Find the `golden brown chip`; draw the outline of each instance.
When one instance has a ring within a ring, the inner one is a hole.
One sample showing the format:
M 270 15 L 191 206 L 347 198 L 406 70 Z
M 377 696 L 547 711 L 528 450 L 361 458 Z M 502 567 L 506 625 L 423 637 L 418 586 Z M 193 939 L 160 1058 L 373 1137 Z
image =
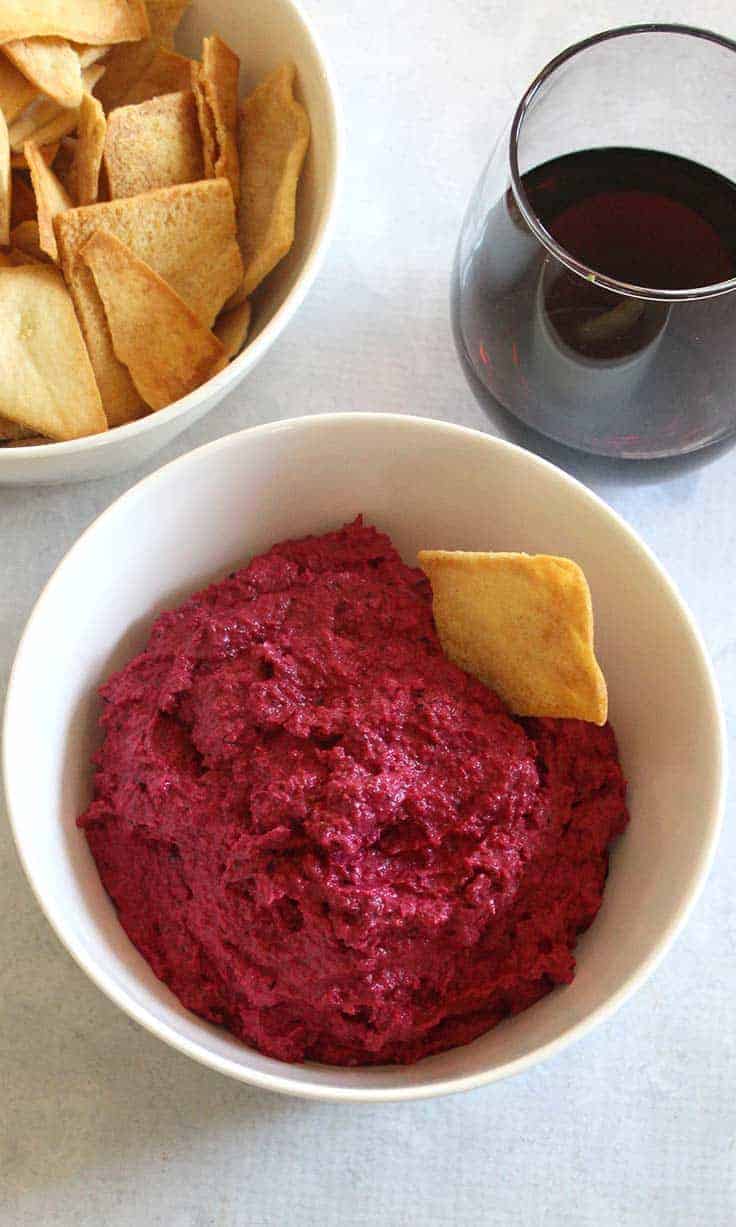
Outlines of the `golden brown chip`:
M 40 36 L 55 35 L 82 43 L 97 44 L 125 42 L 147 37 L 151 32 L 143 0 L 3 0 L 0 4 L 0 44 L 11 40 Z
M 0 111 L 0 246 L 7 246 L 10 232 L 12 205 L 12 191 L 13 185 L 11 173 L 10 147 L 7 126 L 4 116 Z
M 214 324 L 213 331 L 223 344 L 229 361 L 239 353 L 246 341 L 251 318 L 251 305 L 249 300 L 246 300 L 232 309 L 221 313 Z
M 13 229 L 25 221 L 36 219 L 36 209 L 35 196 L 24 175 L 19 171 L 12 171 L 12 187 L 11 191 L 12 203 L 10 224 Z M 0 128 L 3 123 L 0 119 Z
M 202 65 L 195 61 L 191 62 L 191 84 L 195 99 L 202 146 L 204 170 L 205 175 L 209 178 L 214 177 L 217 153 L 214 117 L 205 92 Z
M 55 268 L 30 265 L 2 270 L 0 277 L 0 351 L 3 356 L 3 377 L 0 381 L 0 415 L 36 433 L 59 439 L 75 438 L 105 430 L 107 425 L 94 377 L 72 302 L 60 272 Z
M 0 110 L 4 115 L 9 126 L 38 96 L 38 91 L 35 86 L 24 77 L 9 60 L 0 53 Z
M 188 90 L 154 98 L 141 104 L 116 108 L 109 116 L 103 157 L 111 199 L 134 196 L 143 192 L 168 186 L 194 182 L 203 178 L 202 152 L 193 93 Z
M 243 284 L 237 297 L 248 297 L 289 250 L 294 238 L 296 189 L 309 140 L 309 121 L 303 107 L 293 97 L 295 70 L 293 64 L 284 64 L 268 76 L 242 104 L 240 130 L 241 192 L 239 210 L 239 237 L 245 272 Z
M 566 558 L 510 553 L 482 553 L 424 550 L 417 557 L 432 586 L 434 620 L 445 655 L 497 692 L 513 713 L 521 715 L 576 718 L 604 725 L 607 717 L 607 695 L 605 681 L 594 654 L 592 603 L 585 576 L 578 565 Z
M 72 174 L 75 185 L 76 202 L 80 205 L 94 204 L 98 197 L 100 171 L 106 135 L 106 122 L 103 109 L 98 99 L 87 93 L 82 100 L 79 113 L 78 135 Z
M 210 327 L 223 304 L 242 278 L 242 264 L 235 236 L 235 220 L 231 189 L 226 180 L 212 180 L 162 189 L 144 195 L 70 210 L 56 218 L 56 232 L 62 267 L 73 296 L 110 424 L 116 425 L 140 415 L 145 409 L 127 370 L 115 357 L 103 307 L 90 272 L 79 255 L 80 249 L 98 228 L 114 234 L 173 288 L 206 326 Z
M 56 102 L 45 99 L 39 99 L 28 107 L 10 126 L 9 133 L 12 151 L 21 152 L 26 140 L 32 139 L 40 146 L 51 144 L 72 132 L 77 127 L 79 116 L 79 108 L 60 108 Z M 91 92 L 106 70 L 102 64 L 95 64 L 83 70 L 82 75 L 86 90 Z
M 191 66 L 193 61 L 185 57 L 162 48 L 157 48 L 151 61 L 143 73 L 120 100 L 118 105 L 127 106 L 141 103 L 162 95 L 191 90 Z
M 149 37 L 138 42 L 123 44 L 113 47 L 106 58 L 106 74 L 97 90 L 97 94 L 107 114 L 120 103 L 149 66 L 158 48 L 173 50 L 173 34 L 184 10 L 188 5 L 189 0 L 149 0 L 147 7 L 151 33 Z
M 29 140 L 24 147 L 24 154 L 29 166 L 32 184 L 36 199 L 39 234 L 39 243 L 42 250 L 55 261 L 59 258 L 53 224 L 53 219 L 57 214 L 73 207 L 73 203 L 70 197 L 51 169 L 47 166 L 35 142 Z
M 11 231 L 10 240 L 12 247 L 17 251 L 31 258 L 32 262 L 49 263 L 49 257 L 41 250 L 39 226 L 37 220 L 33 219 L 22 222 Z
M 238 56 L 216 35 L 204 39 L 201 75 L 201 84 L 213 119 L 216 151 L 214 166 L 214 176 L 229 178 L 237 206 L 240 193 L 238 141 L 237 133 L 238 119 L 238 83 L 240 62 Z
M 81 101 L 83 86 L 80 59 L 74 48 L 66 40 L 56 37 L 39 37 L 14 40 L 5 44 L 3 51 L 22 73 L 43 93 L 64 107 L 77 107 Z
M 169 285 L 117 238 L 105 231 L 97 230 L 79 253 L 91 270 L 104 307 L 115 353 L 119 361 L 125 364 L 141 397 L 153 409 L 164 408 L 202 384 L 224 366 L 227 361 L 223 345 Z

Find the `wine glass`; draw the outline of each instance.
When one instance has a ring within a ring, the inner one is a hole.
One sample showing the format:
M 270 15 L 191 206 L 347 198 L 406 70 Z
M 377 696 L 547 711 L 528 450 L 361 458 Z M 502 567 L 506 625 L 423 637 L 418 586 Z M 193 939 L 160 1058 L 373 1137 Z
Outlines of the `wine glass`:
M 471 384 L 481 400 L 500 403 L 526 425 L 559 442 L 591 453 L 635 460 L 680 455 L 719 441 L 736 431 L 736 129 L 736 44 L 711 32 L 678 25 L 651 24 L 606 31 L 561 52 L 532 82 L 498 141 L 469 204 L 460 235 L 453 274 L 452 311 L 456 344 Z

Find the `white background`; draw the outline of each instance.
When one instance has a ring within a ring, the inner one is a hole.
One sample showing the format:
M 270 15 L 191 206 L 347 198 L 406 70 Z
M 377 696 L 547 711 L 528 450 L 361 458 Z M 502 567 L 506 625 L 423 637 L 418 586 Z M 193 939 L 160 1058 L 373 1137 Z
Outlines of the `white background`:
M 0 1224 L 27 1227 L 175 1227 L 312 1224 L 328 1227 L 515 1223 L 519 1227 L 725 1227 L 736 1222 L 736 928 L 734 827 L 729 813 L 715 869 L 686 931 L 649 984 L 614 1019 L 560 1057 L 516 1079 L 465 1096 L 414 1105 L 363 1107 L 310 1104 L 258 1093 L 197 1066 L 130 1023 L 78 970 L 53 936 L 22 877 L 5 822 L 0 827 Z M 346 176 L 336 237 L 320 279 L 300 314 L 260 367 L 218 410 L 143 469 L 94 485 L 0 491 L 0 687 L 4 686 L 17 639 L 40 586 L 82 529 L 121 491 L 167 458 L 234 429 L 288 415 L 346 409 L 413 412 L 490 429 L 459 372 L 448 325 L 448 273 L 464 206 L 500 123 L 533 73 L 559 48 L 597 29 L 634 20 L 690 20 L 736 36 L 734 0 L 633 3 L 621 0 L 392 0 L 391 5 L 354 0 L 311 0 L 310 8 L 334 61 L 346 116 Z M 621 469 L 550 450 L 549 454 L 602 494 L 641 532 L 677 581 L 706 635 L 732 719 L 736 678 L 736 448 L 694 465 Z

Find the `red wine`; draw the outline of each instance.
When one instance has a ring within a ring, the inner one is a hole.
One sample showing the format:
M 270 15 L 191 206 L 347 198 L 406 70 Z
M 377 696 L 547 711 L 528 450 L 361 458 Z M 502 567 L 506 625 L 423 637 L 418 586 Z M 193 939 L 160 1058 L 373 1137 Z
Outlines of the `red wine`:
M 537 217 L 562 248 L 592 270 L 627 284 L 656 290 L 693 289 L 729 280 L 736 271 L 736 187 L 722 176 L 686 159 L 646 150 L 613 147 L 577 152 L 546 163 L 523 177 L 525 191 Z M 572 349 L 591 357 L 620 357 L 643 348 L 653 338 L 666 313 L 663 307 L 645 306 L 645 300 L 612 303 L 610 293 L 592 282 L 563 269 L 546 290 L 546 310 L 559 335 Z
M 526 224 L 509 189 L 489 211 L 480 234 L 466 252 L 459 248 L 453 288 L 453 320 L 458 348 L 481 400 L 485 391 L 545 434 L 590 450 L 635 456 L 667 454 L 718 436 L 736 398 L 736 295 L 727 292 L 703 297 L 702 290 L 736 278 L 736 185 L 714 171 L 675 155 L 634 148 L 609 147 L 577 152 L 546 162 L 526 173 L 521 181 L 534 214 L 559 246 L 589 270 L 587 277 L 572 271 L 539 241 Z M 624 284 L 626 292 L 612 291 L 597 282 L 600 274 Z M 680 291 L 681 301 L 661 301 L 656 293 Z

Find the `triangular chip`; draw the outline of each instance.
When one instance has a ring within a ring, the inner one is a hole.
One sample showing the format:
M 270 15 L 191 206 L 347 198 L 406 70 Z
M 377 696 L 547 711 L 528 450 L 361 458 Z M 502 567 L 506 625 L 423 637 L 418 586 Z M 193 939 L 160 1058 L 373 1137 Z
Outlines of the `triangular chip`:
M 24 152 L 30 171 L 32 184 L 36 198 L 40 248 L 56 262 L 58 256 L 58 252 L 52 219 L 58 214 L 73 207 L 72 200 L 53 172 L 46 164 L 35 142 L 29 140 L 24 147 Z
M 95 44 L 116 43 L 146 38 L 151 32 L 143 0 L 3 0 L 0 4 L 0 44 L 11 40 L 39 36 L 55 35 L 82 43 Z
M 223 345 L 167 283 L 114 236 L 98 229 L 80 251 L 81 256 L 91 270 L 104 307 L 116 357 L 127 366 L 140 396 L 153 410 L 163 408 L 194 390 L 224 366 L 227 361 Z
M 151 61 L 143 73 L 120 100 L 119 105 L 127 106 L 141 103 L 162 95 L 189 90 L 191 86 L 191 70 L 192 60 L 162 48 L 157 48 Z
M 153 98 L 139 105 L 118 107 L 109 114 L 103 158 L 111 200 L 128 197 L 159 188 L 198 181 L 203 178 L 202 152 L 194 98 L 191 90 Z
M 79 108 L 60 108 L 57 103 L 47 99 L 39 99 L 24 111 L 10 126 L 9 133 L 12 151 L 21 152 L 26 140 L 33 139 L 40 146 L 53 143 L 72 132 L 77 127 L 79 116 Z M 105 69 L 103 64 L 93 64 L 82 72 L 85 89 L 90 92 L 104 74 Z
M 98 228 L 115 235 L 174 289 L 206 326 L 210 328 L 224 302 L 242 278 L 242 265 L 235 236 L 234 208 L 229 184 L 224 180 L 211 180 L 159 190 L 135 197 L 74 209 L 58 216 L 55 227 L 62 267 L 74 299 L 110 424 L 116 425 L 140 415 L 144 407 L 127 370 L 115 357 L 104 310 L 90 271 L 79 255 L 80 249 Z
M 35 196 L 25 177 L 19 172 L 15 170 L 12 174 L 12 187 L 11 191 L 12 201 L 10 225 L 14 228 L 26 220 L 35 220 L 37 216 Z M 0 120 L 0 129 L 2 126 L 2 120 Z M 3 139 L 0 135 L 0 144 Z
M 244 280 L 238 297 L 247 297 L 289 251 L 294 239 L 296 190 L 309 139 L 309 123 L 305 110 L 292 96 L 295 72 L 293 64 L 286 64 L 272 72 L 242 104 L 240 130 L 241 192 L 239 208 L 239 237 L 244 266 Z
M 224 312 L 219 315 L 213 327 L 213 331 L 223 344 L 229 361 L 239 353 L 246 341 L 251 318 L 251 305 L 249 299 L 245 301 L 232 309 Z
M 98 99 L 86 93 L 80 106 L 77 143 L 74 156 L 72 176 L 75 187 L 76 202 L 80 205 L 94 204 L 98 198 L 100 170 L 106 135 L 106 122 L 103 109 Z
M 9 126 L 38 96 L 38 91 L 35 86 L 24 77 L 9 60 L 0 53 L 0 110 L 4 115 Z
M 189 0 L 149 0 L 147 8 L 150 25 L 150 37 L 136 43 L 121 44 L 112 48 L 106 59 L 106 74 L 96 92 L 107 114 L 120 103 L 149 66 L 158 48 L 173 50 L 173 36 L 184 9 L 188 6 Z
M 83 90 L 81 63 L 75 50 L 66 40 L 55 37 L 40 37 L 14 40 L 5 44 L 3 51 L 22 73 L 43 93 L 64 107 L 77 107 L 81 101 Z
M 4 115 L 0 111 L 0 246 L 8 246 L 11 223 L 12 199 L 12 185 L 10 147 L 7 126 Z
M 594 654 L 592 602 L 585 576 L 578 565 L 566 558 L 510 553 L 481 553 L 426 550 L 417 557 L 432 586 L 435 625 L 445 654 L 463 669 L 477 677 L 498 694 L 515 715 L 575 718 L 599 724 L 607 722 L 607 695 L 605 681 Z
M 203 153 L 204 172 L 207 178 L 214 177 L 217 153 L 214 117 L 205 92 L 202 65 L 195 61 L 191 62 L 191 84 L 195 99 Z
M 238 57 L 216 34 L 203 40 L 201 82 L 214 124 L 216 155 L 214 165 L 214 175 L 229 179 L 237 206 L 240 193 L 238 139 L 238 84 L 240 61 Z
M 4 270 L 0 273 L 0 352 L 3 356 L 3 376 L 0 382 L 0 414 L 23 427 L 55 439 L 71 439 L 103 431 L 107 426 L 94 377 L 72 302 L 60 272 L 54 268 L 30 265 Z

